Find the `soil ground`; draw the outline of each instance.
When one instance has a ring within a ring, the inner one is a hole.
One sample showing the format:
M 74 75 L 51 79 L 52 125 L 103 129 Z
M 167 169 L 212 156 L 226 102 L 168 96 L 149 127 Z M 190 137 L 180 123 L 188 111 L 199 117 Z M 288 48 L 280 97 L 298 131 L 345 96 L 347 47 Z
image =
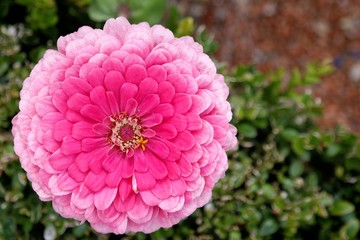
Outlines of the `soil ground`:
M 360 1 L 356 0 L 224 0 L 180 0 L 180 5 L 184 13 L 193 17 L 198 24 L 204 24 L 214 36 L 219 45 L 217 57 L 220 61 L 224 61 L 232 65 L 239 64 L 252 64 L 262 71 L 268 71 L 282 67 L 290 68 L 295 67 L 303 68 L 308 63 L 314 60 L 321 61 L 325 59 L 331 59 L 336 69 L 335 73 L 322 79 L 321 83 L 312 88 L 314 95 L 322 100 L 324 107 L 324 116 L 318 121 L 323 128 L 330 128 L 337 124 L 341 125 L 360 135 Z

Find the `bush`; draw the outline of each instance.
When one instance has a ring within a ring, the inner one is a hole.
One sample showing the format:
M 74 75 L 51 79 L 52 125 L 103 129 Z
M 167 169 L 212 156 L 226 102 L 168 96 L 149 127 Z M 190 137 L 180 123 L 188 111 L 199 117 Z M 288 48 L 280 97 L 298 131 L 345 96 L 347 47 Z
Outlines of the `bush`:
M 259 72 L 252 66 L 238 66 L 231 71 L 224 67 L 220 68 L 231 88 L 230 100 L 233 107 L 233 123 L 238 129 L 239 146 L 237 150 L 229 153 L 229 169 L 226 176 L 216 185 L 211 202 L 171 229 L 163 229 L 149 235 L 139 233 L 124 235 L 123 239 L 308 239 L 359 239 L 360 217 L 360 147 L 356 136 L 340 128 L 324 131 L 317 126 L 316 119 L 321 113 L 321 102 L 312 96 L 309 86 L 315 84 L 320 78 L 333 70 L 329 63 L 316 64 L 312 63 L 301 73 L 296 69 L 290 72 L 282 70 L 264 74 Z M 4 0 L 0 5 L 0 163 L 0 239 L 117 239 L 115 235 L 103 235 L 95 233 L 86 223 L 82 224 L 61 217 L 52 210 L 51 203 L 41 202 L 33 191 L 13 150 L 10 121 L 18 110 L 17 104 L 22 81 L 46 48 L 54 47 L 57 36 L 76 30 L 80 25 L 101 26 L 103 20 L 113 13 L 113 9 L 102 8 L 101 1 L 79 0 L 63 1 L 41 0 L 32 5 L 26 0 Z M 191 34 L 203 44 L 206 51 L 213 52 L 217 45 L 203 27 L 195 28 L 192 18 L 183 18 L 175 6 L 164 1 L 152 0 L 145 4 L 140 1 L 133 1 L 132 5 L 126 5 L 126 1 L 105 0 L 111 4 L 126 10 L 133 21 L 161 22 L 169 27 L 179 36 Z M 25 12 L 24 16 L 13 14 L 20 11 Z M 152 10 L 157 3 L 161 7 Z M 39 14 L 46 9 L 48 14 Z M 67 16 L 63 10 L 69 11 Z

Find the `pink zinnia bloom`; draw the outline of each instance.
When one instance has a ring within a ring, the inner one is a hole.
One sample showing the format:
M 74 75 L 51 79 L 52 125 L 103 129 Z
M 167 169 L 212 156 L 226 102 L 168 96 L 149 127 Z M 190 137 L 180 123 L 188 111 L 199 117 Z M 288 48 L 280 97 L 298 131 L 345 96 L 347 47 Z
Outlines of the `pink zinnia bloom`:
M 34 189 L 43 201 L 52 201 L 54 209 L 62 216 L 88 222 L 98 232 L 120 234 L 131 231 L 149 233 L 162 227 L 169 228 L 209 201 L 214 184 L 223 176 L 227 168 L 227 156 L 225 152 L 236 145 L 236 130 L 229 122 L 232 116 L 230 105 L 226 100 L 229 92 L 222 75 L 217 74 L 215 65 L 203 51 L 202 47 L 190 37 L 175 38 L 171 31 L 159 25 L 151 27 L 146 23 L 132 25 L 123 17 L 107 20 L 103 30 L 83 27 L 76 32 L 60 38 L 57 43 L 58 50 L 48 50 L 24 82 L 21 93 L 20 112 L 13 120 L 14 147 Z

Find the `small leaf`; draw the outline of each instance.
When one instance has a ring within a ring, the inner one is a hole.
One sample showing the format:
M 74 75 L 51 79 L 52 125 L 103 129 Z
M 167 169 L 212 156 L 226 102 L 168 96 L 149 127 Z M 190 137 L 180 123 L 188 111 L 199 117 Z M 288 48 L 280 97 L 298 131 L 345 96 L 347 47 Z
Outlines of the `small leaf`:
M 260 236 L 262 236 L 262 237 L 271 235 L 276 232 L 279 228 L 279 226 L 277 222 L 273 219 L 272 218 L 268 218 L 261 224 L 259 232 Z
M 257 132 L 256 128 L 251 125 L 246 123 L 243 123 L 238 125 L 238 130 L 239 134 L 240 134 L 248 138 L 255 138 L 257 136 Z
M 347 201 L 343 200 L 338 200 L 340 201 L 336 201 L 333 206 L 331 206 L 329 210 L 331 215 L 336 216 L 341 216 L 346 215 L 354 211 L 355 208 L 353 204 Z
M 345 223 L 341 228 L 340 230 L 340 234 L 346 238 L 354 238 L 358 234 L 360 227 L 360 223 L 358 219 L 351 219 Z
M 289 168 L 289 175 L 294 178 L 298 177 L 302 174 L 304 170 L 304 166 L 303 162 L 302 162 L 299 160 L 293 160 Z

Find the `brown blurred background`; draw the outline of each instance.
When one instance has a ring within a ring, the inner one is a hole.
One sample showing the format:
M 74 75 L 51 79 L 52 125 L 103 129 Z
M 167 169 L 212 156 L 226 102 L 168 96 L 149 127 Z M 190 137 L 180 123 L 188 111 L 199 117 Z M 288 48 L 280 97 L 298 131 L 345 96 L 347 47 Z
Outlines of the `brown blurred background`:
M 241 63 L 253 64 L 263 71 L 268 71 L 281 67 L 287 68 L 296 67 L 302 68 L 308 63 L 313 60 L 321 61 L 328 58 L 332 60 L 336 70 L 334 74 L 323 79 L 321 83 L 313 87 L 314 95 L 321 98 L 325 108 L 323 117 L 320 121 L 321 126 L 328 128 L 332 127 L 338 123 L 360 134 L 360 0 L 191 0 L 180 0 L 179 4 L 185 14 L 193 17 L 198 24 L 204 24 L 210 32 L 214 34 L 219 46 L 217 56 L 220 61 L 225 61 L 233 65 Z

